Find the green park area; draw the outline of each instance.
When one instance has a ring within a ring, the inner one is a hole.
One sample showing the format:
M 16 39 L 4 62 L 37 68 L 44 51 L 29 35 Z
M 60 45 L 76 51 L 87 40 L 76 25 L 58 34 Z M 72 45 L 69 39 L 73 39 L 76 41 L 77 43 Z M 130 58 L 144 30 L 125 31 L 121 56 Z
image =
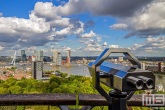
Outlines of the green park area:
M 2 80 L 0 80 L 0 94 L 33 94 L 52 93 L 70 93 L 78 95 L 79 94 L 99 94 L 96 89 L 94 89 L 92 85 L 92 81 L 90 77 L 78 76 L 74 75 L 70 75 L 70 77 L 66 77 L 68 76 L 64 73 L 61 73 L 63 74 L 59 77 L 60 76 L 51 75 L 50 79 L 45 81 L 37 80 L 30 78 L 32 79 L 27 79 L 23 78 L 20 80 L 15 79 L 12 77 L 4 81 Z M 44 106 L 0 106 L 0 110 L 49 110 L 59 110 L 59 108 L 54 106 L 46 106 L 42 105 Z M 133 107 L 133 110 L 150 110 L 149 108 L 139 107 Z M 91 110 L 106 110 L 109 108 L 105 107 L 101 106 L 102 107 L 96 107 Z M 107 86 L 102 85 L 104 89 L 108 92 L 111 89 L 107 87 L 105 87 Z M 136 94 L 139 94 L 145 92 L 143 91 L 137 91 Z M 77 105 L 75 106 L 71 106 L 71 108 L 79 108 L 79 106 Z

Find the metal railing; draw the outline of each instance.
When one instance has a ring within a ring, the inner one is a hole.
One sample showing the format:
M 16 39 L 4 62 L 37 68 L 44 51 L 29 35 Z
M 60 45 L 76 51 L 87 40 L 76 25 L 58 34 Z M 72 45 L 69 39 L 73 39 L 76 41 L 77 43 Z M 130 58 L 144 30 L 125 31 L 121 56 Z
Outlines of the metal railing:
M 67 106 L 70 105 L 74 105 L 79 104 L 77 105 L 84 106 L 79 110 L 91 110 L 93 107 L 98 106 L 108 106 L 108 103 L 104 97 L 100 95 L 94 94 L 78 94 L 80 95 L 72 94 L 1 94 L 0 97 L 0 106 L 8 106 L 29 105 L 48 105 L 57 106 L 62 110 L 72 110 Z M 127 101 L 127 105 L 130 106 L 143 106 L 142 103 L 142 95 L 133 95 L 130 100 Z M 165 106 L 165 105 L 163 106 L 164 108 Z

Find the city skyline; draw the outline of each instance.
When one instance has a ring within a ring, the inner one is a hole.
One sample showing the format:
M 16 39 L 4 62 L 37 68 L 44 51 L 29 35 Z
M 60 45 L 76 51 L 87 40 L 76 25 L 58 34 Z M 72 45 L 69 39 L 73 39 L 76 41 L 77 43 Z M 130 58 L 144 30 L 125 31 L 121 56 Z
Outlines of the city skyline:
M 34 1 L 20 0 L 14 1 L 8 0 L 0 1 L 1 6 L 0 9 L 0 56 L 4 56 L 13 55 L 16 50 L 19 55 L 20 50 L 26 50 L 27 55 L 33 55 L 33 50 L 41 50 L 48 55 L 52 55 L 52 50 L 57 50 L 63 53 L 68 50 L 72 50 L 72 56 L 98 56 L 106 48 L 127 48 L 131 50 L 136 56 L 165 56 L 165 12 L 165 8 L 163 8 L 165 4 L 165 0 L 140 0 L 136 1 L 128 0 L 119 1 L 111 0 L 96 0 L 94 2 L 87 0 L 32 0 Z

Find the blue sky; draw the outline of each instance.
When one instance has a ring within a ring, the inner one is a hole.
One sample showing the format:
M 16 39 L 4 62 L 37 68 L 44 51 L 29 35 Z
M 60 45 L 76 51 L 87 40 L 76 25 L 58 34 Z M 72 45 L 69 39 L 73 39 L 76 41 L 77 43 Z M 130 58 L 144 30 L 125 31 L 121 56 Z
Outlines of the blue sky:
M 16 50 L 18 56 L 21 49 L 25 49 L 27 54 L 32 55 L 34 50 L 43 50 L 45 55 L 52 55 L 52 51 L 55 49 L 62 52 L 64 56 L 67 50 L 72 50 L 72 55 L 81 56 L 99 55 L 105 48 L 127 48 L 131 50 L 136 56 L 165 56 L 165 10 L 164 6 L 165 4 L 165 0 L 137 0 L 139 1 L 125 0 L 122 1 L 114 0 L 48 0 L 2 0 L 0 2 L 0 55 L 13 55 Z

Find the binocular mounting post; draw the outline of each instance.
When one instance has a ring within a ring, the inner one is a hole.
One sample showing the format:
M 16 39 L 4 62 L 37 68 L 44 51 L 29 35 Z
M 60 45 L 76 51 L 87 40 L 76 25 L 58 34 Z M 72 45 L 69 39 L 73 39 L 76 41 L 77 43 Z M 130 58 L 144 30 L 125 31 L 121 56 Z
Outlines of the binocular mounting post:
M 111 102 L 108 107 L 109 107 L 109 110 L 127 110 L 127 105 L 126 107 L 127 103 L 126 105 L 127 101 L 127 92 L 123 92 L 115 90 L 111 90 L 109 93 L 110 99 L 111 97 Z

